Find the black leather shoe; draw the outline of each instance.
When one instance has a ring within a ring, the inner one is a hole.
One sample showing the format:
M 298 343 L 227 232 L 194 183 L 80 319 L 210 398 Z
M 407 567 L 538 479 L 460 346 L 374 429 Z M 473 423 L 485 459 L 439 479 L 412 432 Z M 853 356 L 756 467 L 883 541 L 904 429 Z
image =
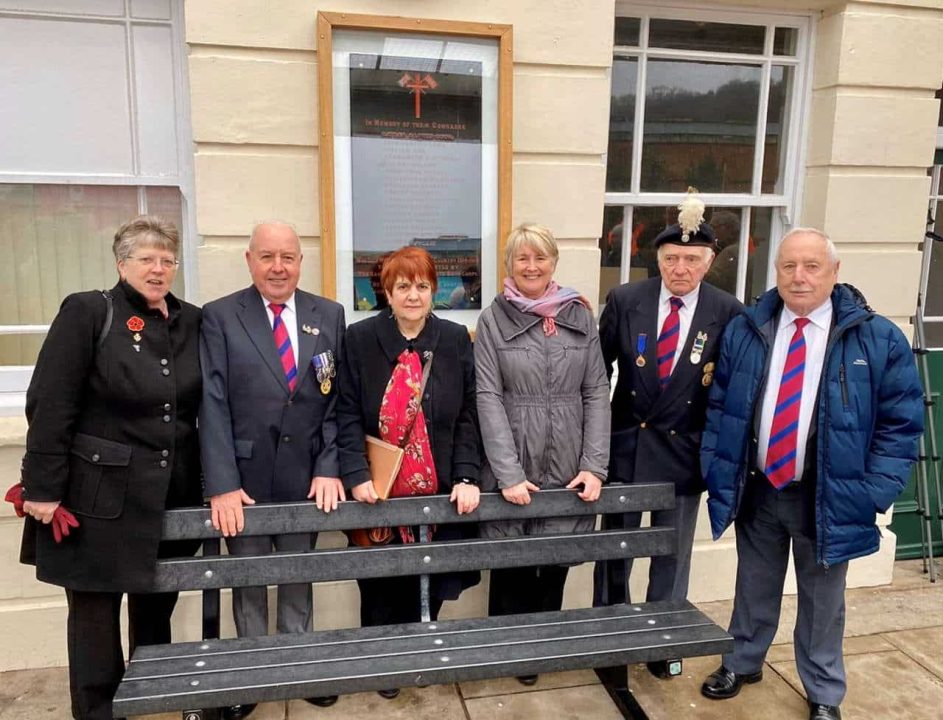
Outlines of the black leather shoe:
M 518 676 L 517 679 L 522 685 L 529 686 L 533 686 L 537 683 L 538 679 L 538 675 L 527 675 L 525 676 Z
M 380 696 L 386 699 L 390 700 L 394 699 L 399 696 L 400 692 L 400 688 L 395 688 L 391 689 L 386 689 L 377 691 Z
M 320 707 L 329 707 L 335 704 L 338 699 L 338 695 L 330 695 L 332 696 L 314 697 L 305 699 L 307 703 Z
M 646 666 L 650 674 L 659 679 L 670 679 L 671 677 L 667 661 L 655 661 L 646 663 Z
M 222 720 L 242 720 L 250 716 L 257 706 L 256 704 L 243 704 L 241 705 L 236 705 L 223 708 L 221 714 Z
M 740 691 L 743 684 L 752 684 L 762 680 L 762 670 L 756 673 L 746 674 L 737 674 L 729 670 L 722 665 L 707 677 L 702 685 L 701 690 L 702 695 L 711 699 L 727 699 L 736 696 Z
M 841 714 L 838 706 L 822 705 L 823 704 L 810 703 L 810 720 L 841 720 Z

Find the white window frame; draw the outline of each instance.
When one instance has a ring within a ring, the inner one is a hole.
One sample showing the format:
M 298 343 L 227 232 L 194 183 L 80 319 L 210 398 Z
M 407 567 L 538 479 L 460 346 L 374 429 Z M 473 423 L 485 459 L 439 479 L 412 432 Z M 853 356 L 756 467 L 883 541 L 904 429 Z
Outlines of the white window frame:
M 184 0 L 170 0 L 170 19 L 150 19 L 131 17 L 131 0 L 124 0 L 124 15 L 120 16 L 73 12 L 57 12 L 0 10 L 0 18 L 21 18 L 102 23 L 124 27 L 129 81 L 128 96 L 132 154 L 132 171 L 128 173 L 45 173 L 19 172 L 0 169 L 0 184 L 36 184 L 129 186 L 138 188 L 138 212 L 146 213 L 148 209 L 145 188 L 158 186 L 179 188 L 181 196 L 182 225 L 181 229 L 184 288 L 188 297 L 198 297 L 197 248 L 199 244 L 195 213 L 195 194 L 185 33 Z M 134 87 L 132 26 L 158 26 L 171 28 L 174 71 L 175 126 L 177 136 L 177 175 L 151 175 L 140 172 L 140 149 L 137 128 L 137 102 Z M 0 366 L 0 416 L 21 415 L 25 402 L 25 392 L 32 374 L 33 366 Z M 0 335 L 23 334 L 46 334 L 50 325 L 0 325 Z
M 753 207 L 774 207 L 771 219 L 769 257 L 774 258 L 781 238 L 789 228 L 797 225 L 804 183 L 805 155 L 811 99 L 812 60 L 814 53 L 815 16 L 807 13 L 770 13 L 758 11 L 724 10 L 697 5 L 658 6 L 624 1 L 616 3 L 616 16 L 640 18 L 640 46 L 613 46 L 613 59 L 635 57 L 639 61 L 633 137 L 631 188 L 628 192 L 605 192 L 605 207 L 622 207 L 623 248 L 627 248 L 626 239 L 631 231 L 633 210 L 637 207 L 677 205 L 679 193 L 642 192 L 640 187 L 644 120 L 647 59 L 698 60 L 756 65 L 762 70 L 751 193 L 700 193 L 708 207 L 741 209 L 741 223 L 736 293 L 742 301 L 745 294 L 749 232 Z M 651 18 L 767 26 L 764 51 L 762 55 L 666 49 L 648 47 L 649 22 Z M 789 119 L 783 168 L 783 192 L 779 194 L 762 194 L 762 172 L 765 143 L 760 140 L 766 133 L 769 81 L 773 65 L 794 67 L 795 86 L 789 109 Z M 774 31 L 777 26 L 797 29 L 796 53 L 793 57 L 773 56 Z M 632 255 L 622 251 L 619 282 L 628 283 Z M 775 284 L 775 270 L 771 261 L 767 269 L 767 289 Z

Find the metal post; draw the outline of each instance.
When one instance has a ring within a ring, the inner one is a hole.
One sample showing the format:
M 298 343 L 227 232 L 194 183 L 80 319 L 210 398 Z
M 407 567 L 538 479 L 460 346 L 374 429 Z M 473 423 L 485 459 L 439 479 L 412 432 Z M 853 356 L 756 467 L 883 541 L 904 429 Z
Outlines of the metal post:
M 431 622 L 430 597 L 430 579 L 429 575 L 424 573 L 420 575 L 420 598 L 421 620 L 424 624 Z M 430 542 L 428 535 L 429 525 L 420 525 L 418 529 L 420 537 L 419 542 L 425 544 Z M 428 562 L 429 556 L 424 556 L 423 561 Z

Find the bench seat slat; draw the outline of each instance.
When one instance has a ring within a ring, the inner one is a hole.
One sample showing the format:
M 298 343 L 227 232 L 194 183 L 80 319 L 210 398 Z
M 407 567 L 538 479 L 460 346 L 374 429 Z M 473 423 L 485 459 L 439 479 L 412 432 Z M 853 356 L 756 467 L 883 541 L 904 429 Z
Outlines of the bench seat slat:
M 119 689 L 115 702 L 115 715 L 127 715 L 283 699 L 472 680 L 647 661 L 721 653 L 732 649 L 732 638 L 688 603 L 677 603 L 673 612 L 664 613 L 664 617 L 686 618 L 683 626 L 655 626 L 647 630 L 638 628 L 638 618 L 628 615 L 600 634 L 598 622 L 568 623 L 559 636 L 552 630 L 563 613 L 530 614 L 531 625 L 524 625 L 518 616 L 479 619 L 480 626 L 489 625 L 492 633 L 502 634 L 505 627 L 513 628 L 517 642 L 472 643 L 459 647 L 453 625 L 468 621 L 446 621 L 435 624 L 444 641 L 443 646 L 426 646 L 407 653 L 404 648 L 381 639 L 360 644 L 356 654 L 331 661 L 319 661 L 203 673 L 195 672 L 168 677 L 125 680 Z M 612 618 L 611 608 L 581 610 L 584 620 L 595 612 L 599 619 Z M 312 657 L 316 657 L 318 648 L 309 648 Z M 137 653 L 131 667 L 137 672 Z M 312 634 L 329 636 L 330 632 Z
M 674 550 L 674 530 L 668 526 L 570 535 L 532 536 L 492 540 L 472 540 L 316 551 L 301 553 L 276 553 L 259 557 L 223 556 L 172 559 L 159 561 L 155 575 L 154 591 L 171 591 L 329 581 L 541 565 L 551 557 L 556 564 L 577 564 L 594 560 L 667 555 Z
M 420 652 L 432 649 L 453 650 L 483 646 L 495 647 L 520 643 L 625 633 L 636 633 L 687 628 L 708 623 L 700 612 L 692 608 L 656 614 L 596 613 L 579 620 L 560 613 L 547 613 L 540 623 L 527 622 L 528 616 L 522 616 L 515 622 L 504 616 L 500 625 L 487 624 L 482 628 L 427 632 L 419 624 L 390 628 L 387 636 L 349 641 L 339 641 L 330 633 L 311 633 L 303 640 L 280 646 L 267 646 L 237 650 L 227 641 L 216 642 L 211 650 L 185 656 L 175 656 L 146 660 L 137 655 L 125 677 L 126 683 L 148 678 L 214 673 L 230 670 L 305 663 L 321 663 L 350 658 L 365 658 L 368 652 L 377 657 Z
M 245 535 L 265 535 L 333 531 L 365 527 L 394 526 L 413 524 L 421 516 L 430 524 L 481 522 L 506 519 L 512 516 L 516 519 L 629 512 L 670 509 L 675 505 L 673 485 L 661 483 L 603 486 L 599 501 L 591 503 L 582 502 L 573 490 L 549 490 L 533 494 L 531 504 L 524 506 L 509 505 L 499 493 L 483 493 L 477 511 L 459 516 L 447 496 L 433 496 L 398 498 L 372 505 L 352 501 L 341 503 L 335 512 L 325 513 L 317 509 L 313 502 L 283 503 L 268 503 L 245 507 Z M 220 533 L 212 528 L 209 508 L 185 508 L 168 511 L 164 514 L 163 535 L 164 540 L 220 537 Z

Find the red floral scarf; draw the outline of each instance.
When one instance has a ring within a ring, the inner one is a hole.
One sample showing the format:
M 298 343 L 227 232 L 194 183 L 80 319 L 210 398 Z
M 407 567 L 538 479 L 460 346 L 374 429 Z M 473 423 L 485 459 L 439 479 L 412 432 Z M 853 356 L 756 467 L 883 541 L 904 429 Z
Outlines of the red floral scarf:
M 403 461 L 390 493 L 390 497 L 398 497 L 435 494 L 438 490 L 438 482 L 425 419 L 421 404 L 420 392 L 422 376 L 422 366 L 419 353 L 407 349 L 400 354 L 385 391 L 379 412 L 379 431 L 381 440 L 404 448 Z M 400 527 L 399 532 L 404 543 L 415 542 L 411 527 Z M 406 443 L 402 444 L 411 424 L 412 428 Z

